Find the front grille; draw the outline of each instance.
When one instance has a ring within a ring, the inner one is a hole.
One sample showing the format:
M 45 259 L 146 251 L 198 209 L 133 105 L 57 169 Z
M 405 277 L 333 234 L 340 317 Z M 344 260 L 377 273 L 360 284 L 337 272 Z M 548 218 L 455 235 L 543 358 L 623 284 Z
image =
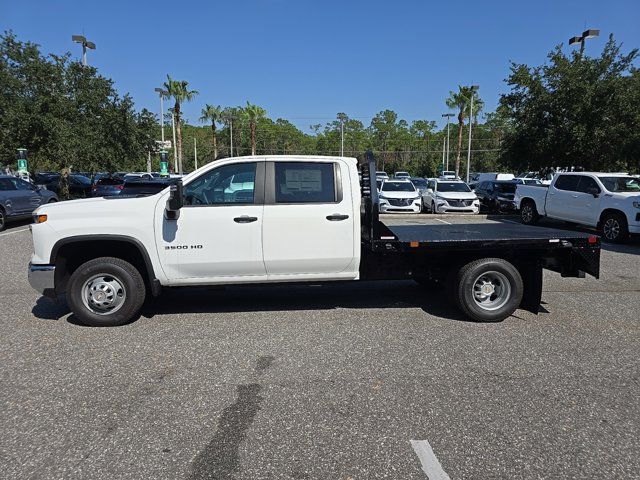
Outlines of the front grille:
M 447 200 L 447 202 L 450 206 L 455 207 L 468 207 L 472 205 L 473 204 L 473 200 Z
M 409 206 L 413 203 L 413 199 L 388 199 L 389 204 L 393 206 Z

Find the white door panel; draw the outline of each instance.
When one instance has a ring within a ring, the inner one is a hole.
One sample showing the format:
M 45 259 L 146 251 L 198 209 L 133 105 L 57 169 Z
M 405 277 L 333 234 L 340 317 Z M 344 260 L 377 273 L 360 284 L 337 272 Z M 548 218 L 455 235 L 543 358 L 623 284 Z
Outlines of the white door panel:
M 345 201 L 340 204 L 269 205 L 265 205 L 263 231 L 265 262 L 268 275 L 338 273 L 346 269 L 352 262 L 354 255 L 353 231 L 354 227 L 353 213 L 350 208 L 350 202 Z M 336 214 L 349 216 L 343 220 L 330 220 L 326 218 Z

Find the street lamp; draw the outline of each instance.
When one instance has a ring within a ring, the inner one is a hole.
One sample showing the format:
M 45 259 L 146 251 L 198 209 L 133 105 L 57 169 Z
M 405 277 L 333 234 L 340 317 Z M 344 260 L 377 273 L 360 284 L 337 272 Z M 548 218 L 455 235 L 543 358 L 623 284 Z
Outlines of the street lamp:
M 476 91 L 480 88 L 476 85 L 472 85 L 471 87 L 470 111 L 469 122 L 469 129 L 468 148 L 467 165 L 466 182 L 469 183 L 470 177 L 470 169 L 471 147 L 472 130 L 473 116 L 473 103 Z
M 446 170 L 449 170 L 449 160 L 450 142 L 449 131 L 450 118 L 454 116 L 454 114 L 452 113 L 445 113 L 447 114 L 442 114 L 442 117 L 446 117 L 447 119 L 447 128 L 446 159 Z
M 160 118 L 161 124 L 161 139 L 163 143 L 163 147 L 161 148 L 164 148 L 164 143 L 165 139 L 164 132 L 164 123 L 163 102 L 163 97 L 168 95 L 168 91 L 158 87 L 153 90 L 159 94 L 160 100 L 160 106 L 161 114 Z
M 585 44 L 585 40 L 593 38 L 598 37 L 600 32 L 598 29 L 588 29 L 583 32 L 581 36 L 574 36 L 569 39 L 569 44 L 570 46 L 575 44 L 580 43 L 580 55 L 582 55 L 584 51 Z
M 94 50 L 96 49 L 96 45 L 92 42 L 87 40 L 85 36 L 79 35 L 72 35 L 72 41 L 81 44 L 83 49 L 82 58 L 82 63 L 85 67 L 87 65 L 86 58 L 86 54 L 87 48 Z
M 229 122 L 230 134 L 230 157 L 233 157 L 233 121 L 236 117 L 232 115 L 227 115 L 222 118 L 228 122 Z

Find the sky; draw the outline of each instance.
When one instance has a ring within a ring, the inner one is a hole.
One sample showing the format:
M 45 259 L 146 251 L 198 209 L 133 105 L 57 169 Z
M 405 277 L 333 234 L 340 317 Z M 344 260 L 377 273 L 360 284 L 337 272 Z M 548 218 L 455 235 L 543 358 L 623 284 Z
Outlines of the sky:
M 500 94 L 508 91 L 509 61 L 539 66 L 553 47 L 563 42 L 565 51 L 571 50 L 566 41 L 587 28 L 601 29 L 601 36 L 587 41 L 586 54 L 599 54 L 610 32 L 623 44 L 623 52 L 640 46 L 640 0 L 482 1 L 273 0 L 187 1 L 58 1 L 0 0 L 0 30 L 13 30 L 20 40 L 36 42 L 47 53 L 71 52 L 74 58 L 81 58 L 81 47 L 71 42 L 71 34 L 83 34 L 98 47 L 88 53 L 88 62 L 114 81 L 120 93 L 130 92 L 139 110 L 144 107 L 158 114 L 160 101 L 154 91 L 167 77 L 187 81 L 200 95 L 183 107 L 187 120 L 195 124 L 205 103 L 226 106 L 244 105 L 247 100 L 266 109 L 271 118 L 285 117 L 310 134 L 309 125 L 328 122 L 340 111 L 367 124 L 376 113 L 389 107 L 405 120 L 426 119 L 442 122 L 441 114 L 448 111 L 444 99 L 459 85 L 477 84 L 487 112 L 496 108 Z

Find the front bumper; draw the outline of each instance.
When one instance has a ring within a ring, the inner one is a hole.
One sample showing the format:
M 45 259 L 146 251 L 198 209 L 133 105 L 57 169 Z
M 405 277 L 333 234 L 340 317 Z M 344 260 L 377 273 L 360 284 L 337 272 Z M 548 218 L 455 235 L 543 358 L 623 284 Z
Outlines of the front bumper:
M 385 202 L 381 202 L 379 205 L 379 213 L 389 213 L 394 212 L 403 213 L 401 212 L 408 213 L 420 213 L 422 208 L 421 201 L 417 201 L 407 206 L 397 206 L 391 205 Z
M 434 213 L 462 213 L 479 214 L 479 205 L 474 205 L 458 207 L 451 206 L 447 204 L 436 204 Z
M 30 262 L 28 270 L 28 280 L 32 288 L 40 294 L 48 297 L 55 298 L 54 282 L 55 270 L 55 266 L 51 265 L 35 265 Z

